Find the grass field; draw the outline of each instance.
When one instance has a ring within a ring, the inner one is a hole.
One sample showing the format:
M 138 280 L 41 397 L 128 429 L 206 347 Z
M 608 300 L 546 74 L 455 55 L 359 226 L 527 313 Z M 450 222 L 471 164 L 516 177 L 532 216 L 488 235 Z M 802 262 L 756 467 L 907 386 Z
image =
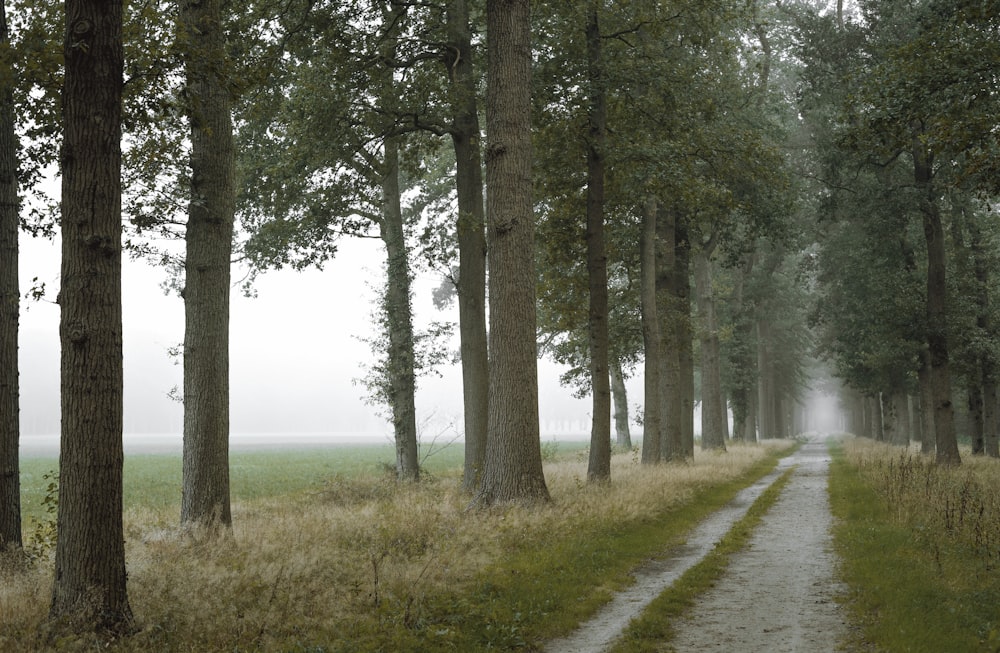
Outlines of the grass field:
M 686 531 L 772 467 L 789 441 L 758 446 L 732 446 L 728 454 L 698 453 L 693 463 L 643 467 L 634 451 L 614 455 L 611 485 L 586 484 L 586 460 L 583 445 L 546 445 L 546 479 L 554 501 L 546 506 L 468 510 L 469 499 L 459 491 L 461 448 L 428 458 L 426 482 L 398 486 L 382 468 L 392 460 L 392 448 L 335 448 L 328 451 L 246 453 L 233 455 L 234 537 L 220 541 L 202 541 L 177 529 L 180 460 L 175 456 L 138 456 L 127 461 L 125 525 L 130 598 L 139 631 L 130 637 L 108 642 L 85 637 L 54 641 L 39 634 L 48 609 L 52 551 L 46 549 L 30 569 L 0 569 L 0 650 L 83 650 L 94 648 L 117 651 L 510 651 L 530 649 L 546 639 L 566 633 L 629 582 L 631 568 L 683 540 Z M 26 460 L 25 501 L 42 503 L 53 460 Z
M 232 500 L 238 502 L 290 494 L 317 487 L 332 478 L 356 478 L 362 476 L 377 476 L 395 463 L 395 453 L 392 444 L 346 445 L 307 449 L 247 451 L 232 452 L 230 459 Z M 140 507 L 156 509 L 176 506 L 179 512 L 181 485 L 181 459 L 179 454 L 141 454 L 126 456 L 124 468 L 124 505 L 126 509 Z M 22 509 L 24 518 L 41 517 L 45 511 L 42 503 L 50 480 L 43 477 L 58 468 L 58 459 L 54 457 L 30 457 L 21 460 Z M 422 469 L 430 475 L 452 475 L 460 473 L 464 453 L 461 444 L 451 444 L 433 450 L 423 461 Z M 546 450 L 563 455 L 570 455 L 587 447 L 583 442 L 547 443 Z

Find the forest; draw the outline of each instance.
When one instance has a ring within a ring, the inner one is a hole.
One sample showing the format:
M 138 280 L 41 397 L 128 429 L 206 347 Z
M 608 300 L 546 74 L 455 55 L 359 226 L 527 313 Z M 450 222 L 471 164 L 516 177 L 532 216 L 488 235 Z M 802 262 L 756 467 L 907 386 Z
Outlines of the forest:
M 474 567 L 537 566 L 515 541 L 550 544 L 547 574 L 568 551 L 579 524 L 645 524 L 687 493 L 737 487 L 815 425 L 803 399 L 813 391 L 839 397 L 840 430 L 889 445 L 886 493 L 918 491 L 902 478 L 978 472 L 1000 457 L 1000 221 L 1000 3 L 995 0 L 165 0 L 5 0 L 0 7 L 0 543 L 4 578 L 25 613 L 5 614 L 0 644 L 59 647 L 83 633 L 128 650 L 518 650 L 570 628 L 550 615 L 578 621 L 602 599 L 523 597 L 499 607 L 514 581 L 499 572 L 475 586 L 476 602 L 448 572 L 475 578 Z M 386 254 L 364 391 L 388 414 L 395 446 L 389 479 L 333 478 L 279 508 L 274 494 L 247 500 L 231 481 L 229 369 L 230 297 L 273 269 L 322 267 L 351 238 L 378 238 Z M 176 501 L 139 508 L 128 497 L 122 441 L 122 259 L 131 257 L 162 269 L 183 303 L 183 449 Z M 18 321 L 24 306 L 45 290 L 19 280 L 18 239 L 60 236 L 61 454 L 45 499 L 55 522 L 23 519 L 18 377 Z M 462 369 L 463 443 L 455 473 L 424 467 L 414 394 L 420 378 L 454 355 Z M 539 426 L 537 362 L 543 356 L 565 365 L 564 383 L 592 400 L 590 442 L 567 460 L 544 449 Z M 416 330 L 411 284 L 418 269 L 441 277 L 435 303 L 457 303 L 459 322 Z M 258 602 L 215 620 L 219 633 L 194 625 L 210 591 Z M 176 609 L 208 566 L 224 586 L 198 592 L 193 613 Z M 972 545 L 989 568 L 1000 536 L 984 525 Z M 352 623 L 301 607 L 296 591 L 336 606 Z M 482 619 L 474 641 L 446 615 L 462 613 Z M 639 415 L 625 396 L 624 379 L 643 378 Z M 882 463 L 848 452 L 877 485 Z M 597 576 L 593 586 L 621 584 L 620 576 Z M 251 268 L 248 279 L 233 278 L 235 261 Z M 958 532 L 948 503 L 944 531 Z M 481 559 L 447 558 L 464 547 Z M 609 560 L 599 573 L 628 574 Z M 273 550 L 240 549 L 246 538 Z M 309 562 L 282 562 L 289 549 Z M 995 621 L 981 636 L 995 646 Z M 458 353 L 443 345 L 457 331 Z M 629 423 L 642 427 L 634 447 Z

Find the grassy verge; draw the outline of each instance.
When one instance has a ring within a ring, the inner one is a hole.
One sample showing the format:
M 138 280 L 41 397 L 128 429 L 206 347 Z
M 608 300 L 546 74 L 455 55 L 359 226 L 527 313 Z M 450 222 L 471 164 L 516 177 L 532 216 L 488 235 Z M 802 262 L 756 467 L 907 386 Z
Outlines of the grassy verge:
M 837 522 L 834 530 L 835 546 L 842 560 L 842 576 L 849 588 L 845 603 L 853 623 L 859 625 L 847 647 L 853 650 L 924 652 L 1000 651 L 1000 572 L 997 567 L 1000 538 L 1000 509 L 996 489 L 1000 480 L 1000 463 L 966 456 L 964 466 L 952 469 L 939 467 L 917 454 L 861 441 L 848 441 L 844 447 L 835 448 L 830 480 L 831 506 Z
M 610 649 L 614 653 L 640 653 L 662 651 L 674 636 L 673 623 L 687 611 L 695 606 L 697 597 L 712 587 L 725 572 L 731 555 L 743 549 L 764 516 L 777 500 L 794 472 L 794 468 L 788 470 L 763 492 L 740 520 L 734 525 L 705 558 L 682 575 L 678 580 L 651 602 L 641 616 L 633 620 L 624 632 L 622 638 Z
M 433 651 L 524 650 L 571 629 L 630 581 L 629 570 L 676 541 L 705 515 L 728 501 L 737 491 L 770 470 L 788 442 L 762 446 L 732 446 L 728 454 L 698 453 L 692 464 L 644 467 L 631 452 L 614 456 L 611 485 L 586 484 L 586 458 L 577 451 L 546 463 L 546 479 L 554 499 L 551 505 L 468 511 L 468 498 L 458 491 L 457 470 L 439 472 L 419 485 L 398 486 L 383 474 L 320 473 L 300 489 L 281 493 L 279 488 L 234 501 L 234 538 L 216 543 L 193 541 L 176 530 L 176 502 L 143 502 L 141 488 L 125 514 L 130 598 L 141 630 L 133 637 L 113 642 L 78 642 L 115 651 Z M 24 574 L 0 570 L 0 650 L 36 650 L 44 646 L 36 634 L 47 608 L 51 558 Z M 266 463 L 255 474 L 282 476 Z

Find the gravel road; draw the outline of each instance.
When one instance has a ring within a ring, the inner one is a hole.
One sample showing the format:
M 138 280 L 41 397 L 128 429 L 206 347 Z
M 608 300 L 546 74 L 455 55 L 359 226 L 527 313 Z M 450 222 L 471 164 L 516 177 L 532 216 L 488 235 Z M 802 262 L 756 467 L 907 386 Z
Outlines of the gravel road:
M 674 626 L 678 636 L 669 644 L 678 652 L 739 651 L 743 653 L 830 653 L 846 633 L 846 624 L 833 597 L 840 589 L 835 580 L 835 559 L 831 549 L 831 518 L 826 488 L 829 459 L 823 440 L 815 438 L 779 464 L 778 470 L 743 492 L 731 503 L 702 523 L 673 557 L 655 561 L 636 572 L 637 584 L 621 593 L 599 613 L 570 636 L 548 643 L 546 653 L 599 653 L 608 649 L 630 620 L 641 613 L 648 603 L 693 565 L 700 561 L 766 488 L 790 465 L 797 466 L 796 472 L 754 534 L 748 547 L 733 557 L 726 572 L 711 590 L 698 598 L 691 614 Z

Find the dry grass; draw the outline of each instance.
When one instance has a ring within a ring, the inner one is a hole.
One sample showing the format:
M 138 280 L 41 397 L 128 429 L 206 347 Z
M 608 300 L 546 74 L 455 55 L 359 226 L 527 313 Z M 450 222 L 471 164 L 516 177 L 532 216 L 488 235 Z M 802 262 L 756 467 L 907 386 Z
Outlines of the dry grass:
M 693 463 L 649 468 L 638 464 L 634 453 L 619 454 L 613 459 L 612 485 L 587 485 L 584 455 L 546 464 L 546 477 L 554 501 L 550 505 L 471 511 L 455 476 L 443 475 L 418 485 L 400 485 L 381 477 L 332 478 L 308 491 L 235 505 L 233 538 L 205 543 L 174 529 L 176 507 L 132 508 L 125 515 L 130 597 L 140 632 L 129 638 L 99 645 L 115 651 L 307 651 L 404 650 L 418 640 L 422 650 L 452 650 L 461 639 L 463 602 L 479 595 L 508 557 L 557 545 L 562 538 L 592 529 L 618 529 L 653 520 L 671 508 L 687 503 L 702 490 L 735 480 L 788 441 L 753 447 L 732 445 L 728 454 L 698 453 Z M 52 563 L 50 554 L 28 569 L 0 569 L 0 650 L 41 650 L 54 645 L 38 636 L 48 606 Z M 83 650 L 99 643 L 85 639 L 57 642 L 61 650 Z
M 904 450 L 859 439 L 845 441 L 843 454 L 836 452 L 831 474 L 831 503 L 836 517 L 835 544 L 842 559 L 841 575 L 850 589 L 843 598 L 855 626 L 851 650 L 934 652 L 944 651 L 1000 651 L 1000 572 L 1000 501 L 995 490 L 1000 484 L 1000 461 L 964 454 L 962 466 L 941 467 L 915 450 Z
M 897 523 L 911 527 L 916 537 L 927 545 L 939 560 L 943 544 L 958 545 L 981 564 L 984 572 L 993 572 L 1000 568 L 1000 494 L 996 490 L 1000 485 L 1000 461 L 982 456 L 972 456 L 968 450 L 963 451 L 963 464 L 955 467 L 941 466 L 919 452 L 919 446 L 905 449 L 862 439 L 857 439 L 849 442 L 845 449 L 848 461 L 856 467 L 884 500 Z

